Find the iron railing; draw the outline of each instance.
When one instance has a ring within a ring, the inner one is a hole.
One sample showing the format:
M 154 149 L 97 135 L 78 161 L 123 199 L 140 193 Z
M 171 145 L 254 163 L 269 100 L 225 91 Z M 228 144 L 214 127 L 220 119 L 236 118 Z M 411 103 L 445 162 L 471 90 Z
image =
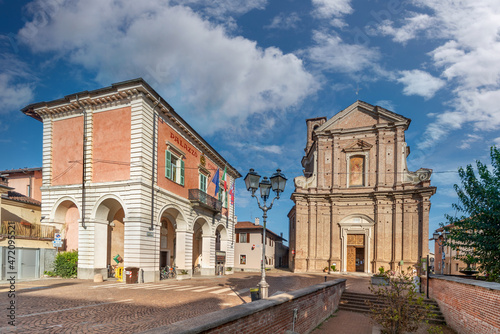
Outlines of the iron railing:
M 213 197 L 198 189 L 189 189 L 189 200 L 190 200 L 192 204 L 199 205 L 215 212 L 220 212 L 222 209 L 222 202 Z

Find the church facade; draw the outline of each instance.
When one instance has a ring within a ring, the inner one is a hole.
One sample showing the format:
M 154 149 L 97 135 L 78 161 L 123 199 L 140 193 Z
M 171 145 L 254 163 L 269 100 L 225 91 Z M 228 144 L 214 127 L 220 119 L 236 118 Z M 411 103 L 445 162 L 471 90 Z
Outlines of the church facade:
M 382 266 L 386 269 L 405 269 L 420 262 L 428 253 L 428 233 L 430 198 L 437 189 L 429 184 L 432 170 L 423 168 L 415 172 L 408 171 L 406 160 L 410 150 L 405 141 L 405 132 L 408 128 L 411 120 L 378 106 L 374 106 L 359 100 L 331 118 L 321 117 L 306 120 L 307 128 L 307 142 L 302 162 L 304 176 L 295 177 L 295 190 L 291 197 L 295 204 L 289 213 L 290 249 L 290 267 L 295 272 L 317 272 L 334 267 L 336 271 L 374 273 Z

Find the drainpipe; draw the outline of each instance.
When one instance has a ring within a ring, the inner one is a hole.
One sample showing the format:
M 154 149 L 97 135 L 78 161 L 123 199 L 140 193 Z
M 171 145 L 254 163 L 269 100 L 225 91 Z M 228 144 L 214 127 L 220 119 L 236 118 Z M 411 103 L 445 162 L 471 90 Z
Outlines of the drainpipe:
M 77 94 L 76 97 L 76 101 L 78 104 L 82 109 L 84 119 L 83 120 L 83 157 L 82 162 L 83 160 L 82 167 L 82 227 L 87 230 L 87 228 L 85 224 L 85 195 L 86 191 L 85 187 L 86 171 L 86 143 L 87 121 L 87 113 L 84 106 L 80 104 L 79 99 Z
M 159 97 L 153 108 L 153 131 L 152 160 L 152 164 L 151 177 L 152 175 L 151 186 L 152 187 L 151 194 L 152 198 L 151 199 L 151 225 L 149 229 L 151 231 L 155 230 L 154 229 L 154 201 L 155 195 L 154 191 L 155 177 L 155 169 L 156 151 L 156 147 L 155 149 L 156 143 L 156 115 L 155 110 L 158 105 L 160 101 Z

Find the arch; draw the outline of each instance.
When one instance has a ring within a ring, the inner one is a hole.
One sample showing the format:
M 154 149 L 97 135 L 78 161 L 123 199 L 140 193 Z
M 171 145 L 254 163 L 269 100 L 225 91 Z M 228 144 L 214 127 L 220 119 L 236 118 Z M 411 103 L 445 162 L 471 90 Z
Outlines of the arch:
M 202 273 L 202 269 L 211 267 L 210 266 L 212 244 L 212 240 L 215 236 L 212 234 L 210 226 L 207 220 L 204 217 L 200 216 L 195 219 L 193 224 L 192 233 L 193 242 L 192 253 L 192 263 L 193 273 L 196 274 Z
M 53 206 L 51 214 L 51 217 L 53 221 L 60 222 L 64 220 L 65 213 L 64 209 L 68 208 L 69 203 L 71 203 L 78 209 L 78 213 L 81 218 L 81 209 L 77 202 L 77 201 L 74 197 L 68 196 L 64 196 L 59 199 L 56 202 Z
M 68 196 L 64 196 L 59 199 L 54 206 L 52 213 L 53 221 L 61 226 L 59 228 L 62 233 L 65 241 L 65 248 L 67 251 L 76 250 L 78 249 L 79 232 L 79 220 L 81 216 L 81 212 L 74 198 Z
M 126 207 L 123 200 L 119 196 L 112 194 L 107 194 L 98 199 L 95 204 L 93 208 L 90 216 L 91 220 L 108 221 L 112 221 L 113 218 L 120 209 L 123 209 L 124 213 L 124 217 L 128 217 Z
M 363 257 L 363 272 L 371 273 L 371 268 L 370 264 L 372 255 L 371 249 L 373 246 L 374 227 L 375 223 L 371 217 L 363 214 L 352 214 L 342 219 L 339 223 L 340 228 L 341 244 L 342 272 L 347 272 L 348 258 L 347 254 L 348 252 L 348 235 L 363 235 L 364 239 L 363 250 L 361 254 Z M 359 249 L 356 249 L 356 258 L 358 253 Z
M 160 223 L 163 217 L 168 217 L 171 222 L 174 226 L 175 230 L 188 231 L 188 225 L 183 213 L 183 210 L 178 205 L 172 204 L 168 204 L 163 207 L 160 211 L 156 221 Z

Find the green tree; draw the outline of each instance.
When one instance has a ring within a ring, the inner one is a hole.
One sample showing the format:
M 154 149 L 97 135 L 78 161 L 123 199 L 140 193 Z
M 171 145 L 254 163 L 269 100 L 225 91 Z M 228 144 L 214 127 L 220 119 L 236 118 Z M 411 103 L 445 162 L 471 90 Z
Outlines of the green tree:
M 443 227 L 449 232 L 446 244 L 455 250 L 459 250 L 458 258 L 468 263 L 478 263 L 478 269 L 485 272 L 490 280 L 500 282 L 500 151 L 494 145 L 490 150 L 492 168 L 476 160 L 477 176 L 472 166 L 468 164 L 465 169 L 459 167 L 458 172 L 461 179 L 461 186 L 455 184 L 454 188 L 457 193 L 459 203 L 451 205 L 459 214 L 455 216 L 445 215 L 448 225 Z
M 377 296 L 377 302 L 366 301 L 365 303 L 370 307 L 371 312 L 370 316 L 374 321 L 382 326 L 382 333 L 398 334 L 416 331 L 421 325 L 429 323 L 427 319 L 434 317 L 433 306 L 424 302 L 423 296 L 418 293 L 418 286 L 414 283 L 411 266 L 407 271 L 395 272 L 380 270 L 379 277 L 384 277 L 387 284 L 379 286 L 371 285 L 369 288 L 371 292 Z

